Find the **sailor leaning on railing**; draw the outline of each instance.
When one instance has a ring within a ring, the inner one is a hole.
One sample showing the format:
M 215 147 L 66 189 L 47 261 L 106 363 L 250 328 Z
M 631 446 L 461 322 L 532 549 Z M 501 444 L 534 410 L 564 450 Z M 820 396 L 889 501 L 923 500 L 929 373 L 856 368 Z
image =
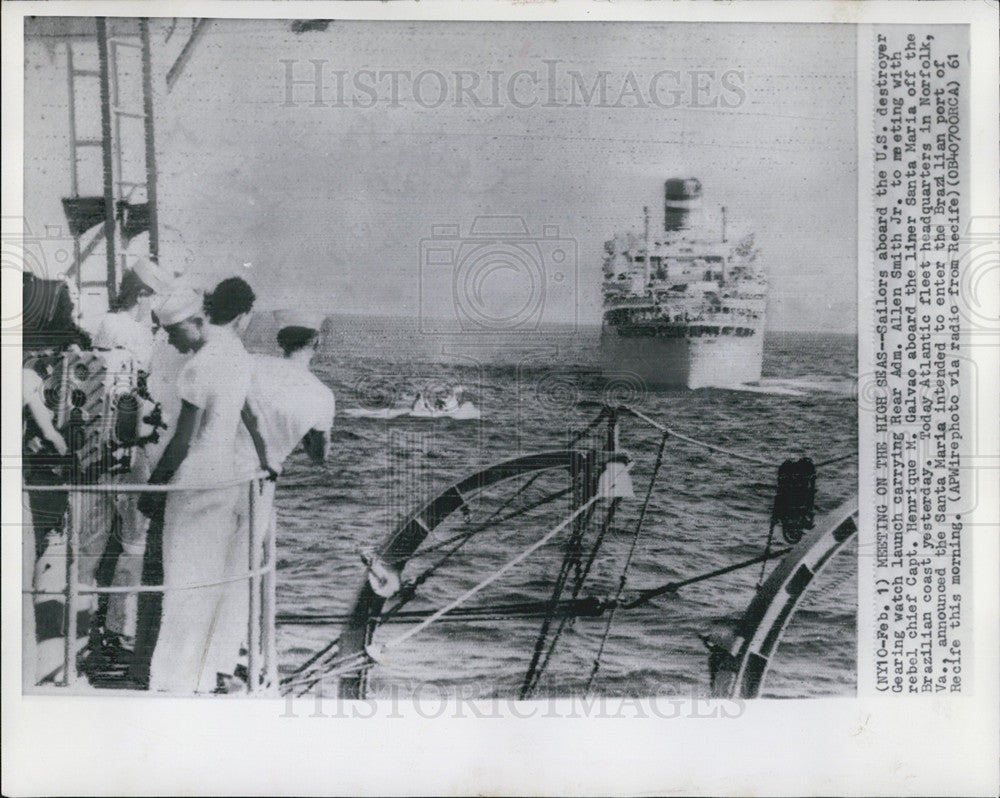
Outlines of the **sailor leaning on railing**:
M 323 464 L 328 453 L 330 432 L 334 421 L 335 403 L 333 393 L 310 370 L 310 364 L 319 346 L 323 314 L 298 311 L 276 313 L 279 326 L 277 341 L 284 354 L 281 358 L 260 354 L 251 355 L 252 373 L 250 396 L 257 412 L 260 432 L 266 444 L 269 461 L 280 473 L 287 458 L 301 442 L 313 464 Z M 236 539 L 240 547 L 234 562 L 248 562 L 247 545 L 250 539 L 247 493 L 241 490 L 237 510 L 238 529 Z M 274 534 L 276 519 L 274 508 L 275 481 L 267 481 L 255 505 L 256 517 Z M 241 426 L 237 433 L 236 450 L 237 462 L 253 462 L 253 445 L 247 427 Z M 237 624 L 249 614 L 247 591 L 243 590 L 233 594 L 240 603 L 230 614 Z M 276 663 L 272 657 L 268 661 L 272 667 L 264 676 L 269 685 L 277 685 Z
M 175 435 L 150 481 L 154 484 L 170 473 L 186 435 L 193 437 L 188 453 L 174 472 L 174 481 L 193 482 L 224 472 L 227 478 L 259 461 L 266 471 L 280 466 L 301 440 L 314 462 L 324 461 L 334 414 L 334 395 L 308 369 L 318 344 L 322 317 L 298 313 L 280 314 L 278 339 L 286 358 L 247 355 L 235 333 L 244 329 L 254 297 L 245 282 L 236 277 L 222 282 L 206 299 L 207 326 L 191 297 L 173 296 L 156 315 L 179 351 L 197 350 L 177 381 L 183 404 Z M 246 645 L 247 590 L 240 582 L 227 582 L 218 588 L 165 594 L 163 620 L 150 672 L 150 688 L 174 693 L 225 689 L 232 681 L 240 648 Z M 248 560 L 248 510 L 245 491 L 168 495 L 163 535 L 164 584 L 233 578 Z M 257 504 L 258 517 L 271 524 L 274 484 L 266 484 Z M 190 530 L 199 529 L 212 537 L 211 544 L 198 548 L 199 535 Z M 225 472 L 227 455 L 232 470 Z
M 173 348 L 189 357 L 172 386 L 163 373 L 157 374 L 164 399 L 175 386 L 179 407 L 170 440 L 150 475 L 141 455 L 124 481 L 135 483 L 149 474 L 150 484 L 177 484 L 178 491 L 141 494 L 138 499 L 108 502 L 113 493 L 74 492 L 79 507 L 103 507 L 106 513 L 76 511 L 77 531 L 92 538 L 80 555 L 87 555 L 114 524 L 122 529 L 123 559 L 115 579 L 116 586 L 138 585 L 137 550 L 145 549 L 141 576 L 143 585 L 167 585 L 163 595 L 147 590 L 138 596 L 138 617 L 133 651 L 127 612 L 112 612 L 101 635 L 92 635 L 90 656 L 83 663 L 96 670 L 112 661 L 127 666 L 132 686 L 179 694 L 226 690 L 237 684 L 239 650 L 247 648 L 248 594 L 246 580 L 250 538 L 248 494 L 237 478 L 253 475 L 259 465 L 272 475 L 301 440 L 313 461 L 323 462 L 334 412 L 333 395 L 308 369 L 318 343 L 322 317 L 299 313 L 279 315 L 278 341 L 286 357 L 249 356 L 238 337 L 248 322 L 255 297 L 249 285 L 238 277 L 221 282 L 206 298 L 190 288 L 171 288 L 157 303 L 155 317 Z M 117 339 L 146 340 L 137 313 L 130 320 L 116 319 L 100 328 L 125 333 Z M 255 497 L 256 518 L 272 524 L 274 484 L 270 481 Z M 134 605 L 135 594 L 112 593 L 112 604 Z M 140 533 L 147 526 L 135 512 L 136 508 L 151 519 L 145 547 Z M 270 669 L 263 679 L 275 682 L 274 656 L 264 658 Z M 105 565 L 115 555 L 110 547 L 94 560 Z M 80 581 L 95 581 L 88 567 L 81 570 Z M 176 586 L 204 584 L 206 588 L 180 589 Z
M 237 475 L 234 455 L 236 431 L 243 420 L 252 435 L 261 467 L 269 470 L 265 446 L 257 427 L 256 416 L 248 402 L 252 364 L 239 336 L 246 328 L 255 297 L 249 285 L 238 277 L 221 282 L 202 302 L 194 291 L 174 293 L 155 311 L 171 342 L 180 352 L 193 352 L 176 381 L 181 408 L 172 436 L 149 480 L 150 484 L 210 485 L 231 482 Z M 150 668 L 150 689 L 178 694 L 216 689 L 216 673 L 231 665 L 232 656 L 224 636 L 233 622 L 220 612 L 233 604 L 226 596 L 236 582 L 198 589 L 166 591 L 163 598 L 161 625 Z M 201 583 L 227 579 L 234 567 L 235 509 L 240 489 L 232 487 L 168 493 L 164 501 L 161 494 L 143 494 L 138 508 L 152 518 L 163 510 L 162 556 L 164 584 Z

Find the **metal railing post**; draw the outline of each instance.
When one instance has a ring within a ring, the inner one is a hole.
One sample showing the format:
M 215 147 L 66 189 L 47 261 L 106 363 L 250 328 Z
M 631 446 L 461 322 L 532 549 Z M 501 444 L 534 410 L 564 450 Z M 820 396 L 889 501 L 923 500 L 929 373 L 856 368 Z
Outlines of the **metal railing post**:
M 79 542 L 77 538 L 78 515 L 83 515 L 78 495 L 77 500 L 69 503 L 69 517 L 66 526 L 66 584 L 64 656 L 64 685 L 72 686 L 77 682 L 76 655 L 77 622 L 79 589 Z
M 278 685 L 277 671 L 276 618 L 276 530 L 273 522 L 273 509 L 272 514 L 266 519 L 265 554 L 267 569 L 263 578 L 263 595 L 262 622 L 264 633 L 264 646 L 263 650 L 265 682 L 270 690 L 276 690 Z M 265 485 L 265 491 L 270 488 Z
M 254 573 L 258 567 L 258 551 L 259 539 L 257 525 L 258 521 L 257 517 L 256 494 L 258 479 L 252 479 L 249 484 L 248 518 L 249 540 L 249 569 L 251 574 L 248 580 L 249 597 L 248 628 L 248 692 L 253 693 L 258 692 L 260 685 L 260 600 L 259 577 Z
M 63 647 L 59 658 L 46 664 L 49 672 L 40 679 L 55 679 L 64 687 L 75 685 L 82 679 L 77 666 L 77 655 L 80 648 L 78 620 L 82 598 L 112 594 L 162 594 L 168 590 L 181 590 L 214 588 L 247 579 L 248 603 L 246 623 L 248 692 L 257 694 L 277 687 L 277 666 L 275 625 L 276 591 L 276 545 L 274 531 L 269 529 L 270 515 L 261 511 L 261 478 L 260 474 L 248 479 L 244 477 L 222 483 L 221 488 L 245 488 L 249 491 L 247 511 L 248 531 L 248 572 L 229 578 L 220 573 L 219 579 L 198 583 L 175 585 L 92 586 L 89 582 L 81 584 L 80 573 L 83 523 L 89 519 L 83 499 L 88 495 L 147 493 L 164 494 L 180 490 L 205 490 L 202 485 L 88 484 L 81 483 L 33 485 L 25 489 L 43 494 L 69 493 L 62 532 L 65 543 L 64 584 L 41 590 L 33 579 L 28 587 L 22 586 L 25 604 L 33 610 L 34 601 L 41 595 L 63 600 Z M 144 654 L 152 654 L 149 640 L 143 640 Z M 23 657 L 36 647 L 25 644 L 22 653 Z M 35 614 L 25 609 L 25 621 L 30 622 Z M 30 669 L 37 670 L 37 655 L 34 662 L 25 664 Z M 261 530 L 260 515 L 264 515 L 267 526 Z M 33 636 L 38 633 L 35 628 L 26 631 Z M 32 551 L 32 567 L 37 564 Z M 51 653 L 58 657 L 58 646 Z M 32 686 L 38 679 L 30 676 Z

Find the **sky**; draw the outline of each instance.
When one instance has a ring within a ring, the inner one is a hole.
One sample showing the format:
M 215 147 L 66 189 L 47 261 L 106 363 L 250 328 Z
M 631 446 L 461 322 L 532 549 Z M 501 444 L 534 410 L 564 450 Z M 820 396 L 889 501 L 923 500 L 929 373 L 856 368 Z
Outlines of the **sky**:
M 307 307 L 333 313 L 446 316 L 454 311 L 454 267 L 427 262 L 436 226 L 458 227 L 443 249 L 463 252 L 476 216 L 511 216 L 523 219 L 541 280 L 547 281 L 543 320 L 599 323 L 602 244 L 617 232 L 642 229 L 642 208 L 649 206 L 654 232 L 662 223 L 663 181 L 670 177 L 699 177 L 704 187 L 705 220 L 714 227 L 724 204 L 731 238 L 753 231 L 770 284 L 768 328 L 852 332 L 856 325 L 856 195 L 854 34 L 850 26 L 605 23 L 381 23 L 333 21 L 326 29 L 295 34 L 286 20 L 213 21 L 170 92 L 163 78 L 187 29 L 183 21 L 168 39 L 169 20 L 152 21 L 160 223 L 163 262 L 205 284 L 238 272 L 255 285 L 262 308 Z M 25 220 L 35 231 L 64 224 L 59 199 L 67 193 L 66 77 L 62 51 L 49 40 L 26 44 Z M 525 290 L 524 275 L 502 268 L 482 279 L 488 301 L 519 304 Z M 289 87 L 287 79 L 312 79 L 319 68 L 323 83 L 318 107 L 314 83 Z M 567 256 L 557 268 L 549 259 L 556 248 Z

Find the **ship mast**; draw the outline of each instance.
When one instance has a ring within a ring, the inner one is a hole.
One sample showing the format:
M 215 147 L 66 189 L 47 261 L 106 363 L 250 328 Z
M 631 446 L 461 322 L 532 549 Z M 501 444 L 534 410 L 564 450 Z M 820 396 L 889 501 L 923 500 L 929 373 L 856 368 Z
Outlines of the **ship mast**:
M 721 238 L 722 243 L 726 243 L 727 239 L 727 211 L 726 206 L 721 206 L 721 219 L 722 223 Z M 729 256 L 723 249 L 722 270 L 722 283 L 725 284 L 727 277 L 727 269 Z
M 644 206 L 643 210 L 644 216 L 644 242 L 645 246 L 644 267 L 644 288 L 648 286 L 650 281 L 650 214 L 648 206 Z

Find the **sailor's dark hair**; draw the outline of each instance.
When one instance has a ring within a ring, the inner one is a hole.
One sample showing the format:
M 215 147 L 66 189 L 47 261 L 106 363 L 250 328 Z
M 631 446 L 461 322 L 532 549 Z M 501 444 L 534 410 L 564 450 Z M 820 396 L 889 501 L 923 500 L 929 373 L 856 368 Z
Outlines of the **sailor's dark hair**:
M 250 285 L 240 277 L 232 277 L 222 281 L 204 298 L 204 310 L 210 322 L 215 325 L 222 325 L 230 322 L 238 316 L 251 310 L 256 297 Z
M 287 356 L 302 349 L 315 341 L 318 336 L 318 331 L 311 328 L 296 326 L 288 326 L 279 330 L 277 337 L 277 342 Z

